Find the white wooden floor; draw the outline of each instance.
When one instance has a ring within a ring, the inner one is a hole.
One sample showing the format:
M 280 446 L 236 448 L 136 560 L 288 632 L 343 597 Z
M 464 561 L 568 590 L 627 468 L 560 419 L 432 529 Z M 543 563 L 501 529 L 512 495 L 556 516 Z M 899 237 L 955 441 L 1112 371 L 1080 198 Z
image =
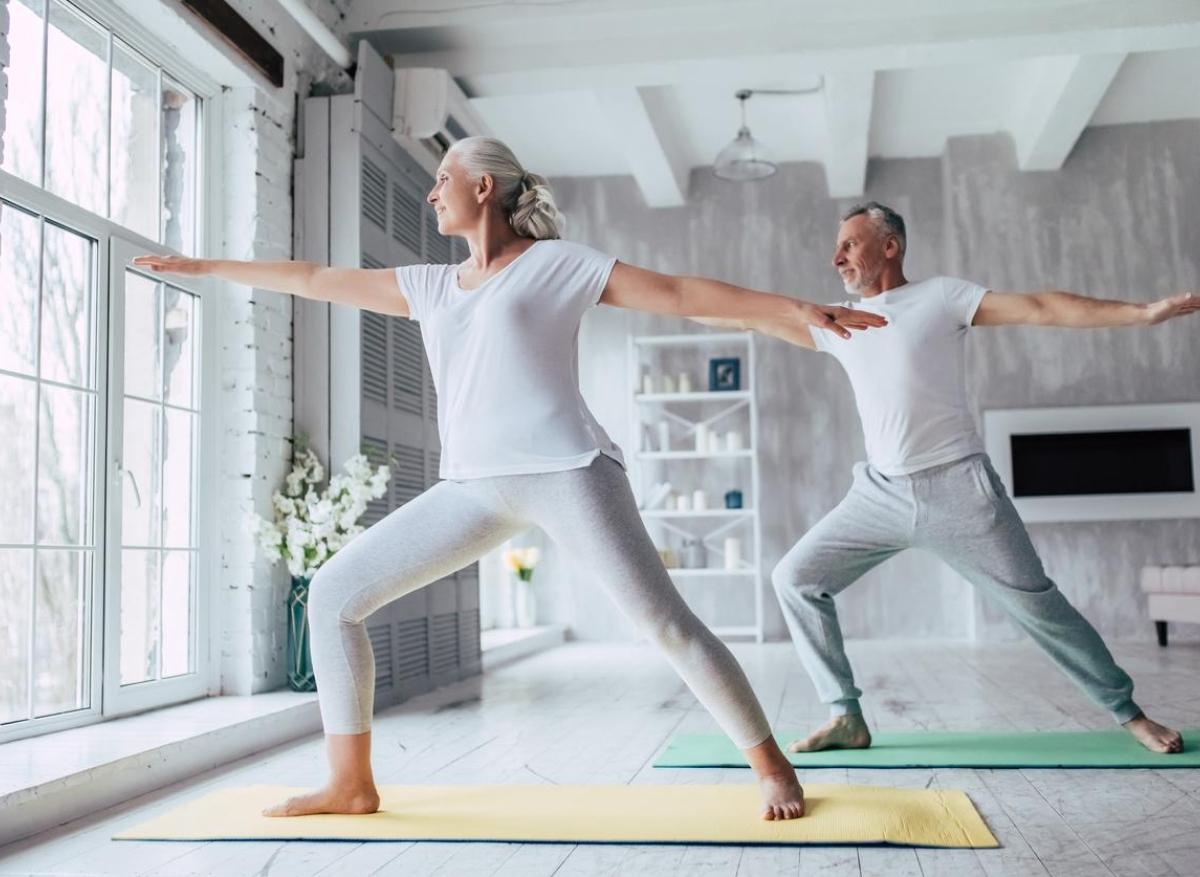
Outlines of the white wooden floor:
M 1004 846 L 997 850 L 935 850 L 873 847 L 781 848 L 408 843 L 184 843 L 112 842 L 111 833 L 216 787 L 255 783 L 318 784 L 325 778 L 322 742 L 314 737 L 229 766 L 0 850 L 2 875 L 325 875 L 594 875 L 935 875 L 1200 875 L 1200 770 L 828 770 L 803 772 L 801 780 L 920 787 L 939 786 L 965 789 Z M 752 781 L 746 770 L 654 770 L 650 760 L 673 732 L 714 730 L 712 722 L 654 652 L 643 646 L 568 644 L 377 715 L 374 758 L 380 783 L 699 783 Z M 882 729 L 1108 729 L 1108 721 L 1032 648 L 893 641 L 850 644 L 870 721 Z M 1114 649 L 1138 684 L 1138 698 L 1148 712 L 1178 726 L 1200 727 L 1200 646 L 1184 644 L 1163 649 L 1150 645 Z M 778 728 L 808 727 L 824 715 L 787 644 L 734 647 Z

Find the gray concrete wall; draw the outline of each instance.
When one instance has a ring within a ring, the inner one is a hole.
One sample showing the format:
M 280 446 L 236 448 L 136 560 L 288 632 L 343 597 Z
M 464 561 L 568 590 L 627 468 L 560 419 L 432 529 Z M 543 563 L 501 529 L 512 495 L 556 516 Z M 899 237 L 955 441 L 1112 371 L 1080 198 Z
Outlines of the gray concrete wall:
M 1019 173 L 1007 135 L 953 140 L 941 159 L 872 161 L 866 197 L 885 201 L 905 215 L 909 228 L 908 275 L 914 279 L 940 273 L 962 275 L 998 289 L 1066 288 L 1100 297 L 1148 300 L 1200 284 L 1200 207 L 1199 122 L 1174 122 L 1089 129 L 1059 173 Z M 631 263 L 664 272 L 700 274 L 825 302 L 845 297 L 829 262 L 838 217 L 849 202 L 828 199 L 820 166 L 792 163 L 763 183 L 725 184 L 704 170 L 693 172 L 689 204 L 679 209 L 649 210 L 630 178 L 559 178 L 553 185 L 568 219 L 567 238 L 586 242 Z M 968 380 L 978 408 L 1200 400 L 1200 328 L 1194 319 L 1151 329 L 1086 331 L 1022 328 L 984 329 L 971 333 Z M 849 485 L 851 464 L 864 456 L 860 426 L 847 379 L 833 359 L 770 339 L 761 339 L 759 369 L 764 487 L 764 562 L 768 570 L 802 533 L 838 502 Z M 1153 635 L 1136 582 L 1143 562 L 1200 562 L 1200 520 L 1173 521 L 1035 525 L 1030 530 L 1050 574 L 1106 636 L 1146 640 Z M 847 636 L 929 636 L 1002 640 L 1015 634 L 1006 621 L 980 603 L 969 587 L 933 556 L 909 551 L 874 571 L 838 600 Z M 691 331 L 691 323 L 601 306 L 586 318 L 581 338 L 581 372 L 586 398 L 617 440 L 630 445 L 625 350 L 629 333 Z M 540 572 L 543 619 L 566 621 L 580 638 L 623 638 L 630 628 L 589 581 L 551 552 Z M 709 619 L 727 623 L 746 608 L 752 596 L 728 587 L 722 594 L 696 595 Z M 786 632 L 768 582 L 765 586 L 769 637 L 784 638 Z M 1179 636 L 1198 640 L 1200 631 L 1180 629 Z M 708 473 L 716 489 L 723 479 Z

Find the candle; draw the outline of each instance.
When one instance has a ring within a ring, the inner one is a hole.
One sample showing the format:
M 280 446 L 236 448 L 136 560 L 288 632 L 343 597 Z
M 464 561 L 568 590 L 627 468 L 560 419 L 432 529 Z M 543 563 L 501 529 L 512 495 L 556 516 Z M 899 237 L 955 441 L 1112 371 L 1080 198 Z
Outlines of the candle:
M 726 570 L 735 570 L 740 567 L 742 558 L 742 546 L 741 539 L 737 537 L 726 537 L 724 541 L 724 561 Z

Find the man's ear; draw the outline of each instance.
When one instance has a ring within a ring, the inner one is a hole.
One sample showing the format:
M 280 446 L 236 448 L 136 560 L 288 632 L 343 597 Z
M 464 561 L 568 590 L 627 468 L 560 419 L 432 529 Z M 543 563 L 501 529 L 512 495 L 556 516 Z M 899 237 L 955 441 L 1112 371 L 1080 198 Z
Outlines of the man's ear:
M 884 255 L 889 259 L 895 259 L 900 253 L 900 245 L 898 240 L 894 235 L 890 235 L 885 239 L 884 250 Z

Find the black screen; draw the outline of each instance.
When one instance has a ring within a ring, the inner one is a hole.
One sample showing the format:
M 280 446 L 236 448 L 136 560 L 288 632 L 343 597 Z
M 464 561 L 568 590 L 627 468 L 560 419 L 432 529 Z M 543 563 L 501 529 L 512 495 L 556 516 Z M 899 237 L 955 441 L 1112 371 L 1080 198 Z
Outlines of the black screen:
M 1014 497 L 1091 495 L 1098 494 L 1138 494 L 1194 491 L 1190 429 L 1176 429 L 1011 435 Z

